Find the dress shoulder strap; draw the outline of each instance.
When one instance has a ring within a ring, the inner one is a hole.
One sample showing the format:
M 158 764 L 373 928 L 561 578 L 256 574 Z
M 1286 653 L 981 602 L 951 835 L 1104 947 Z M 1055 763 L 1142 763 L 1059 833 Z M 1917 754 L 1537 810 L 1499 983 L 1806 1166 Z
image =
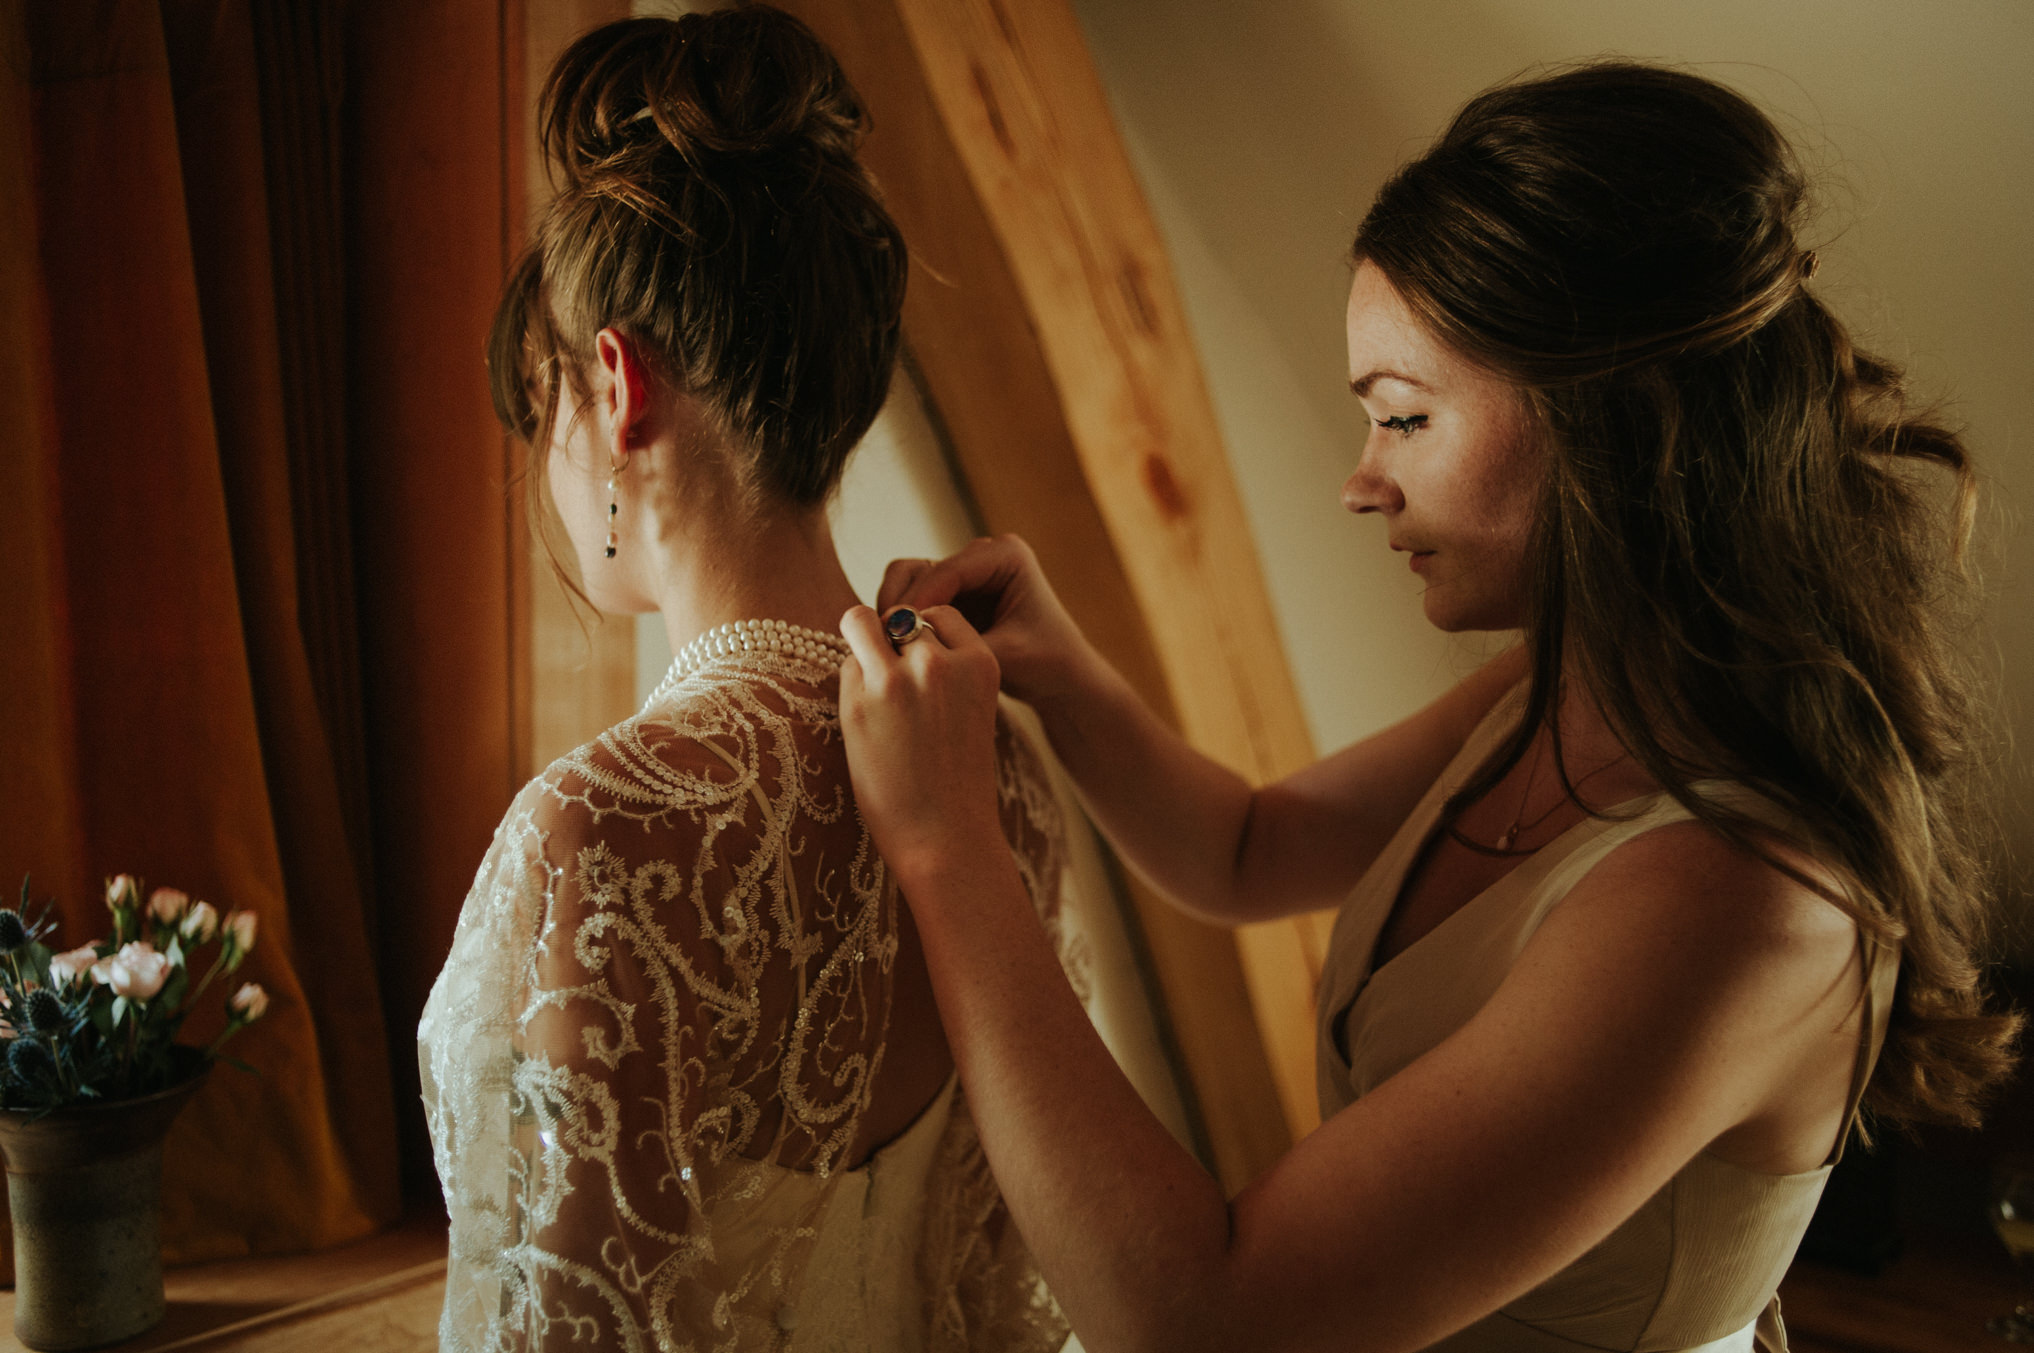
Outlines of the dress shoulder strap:
M 1858 1115 L 1867 1085 L 1884 1043 L 1896 989 L 1900 960 L 1899 945 L 1879 942 L 1859 928 L 1858 945 L 1863 981 L 1860 1000 L 1860 1030 L 1844 1118 L 1836 1142 L 1824 1165 L 1833 1166 L 1840 1161 Z
M 1901 956 L 1900 945 L 1876 940 L 1860 926 L 1857 932 L 1857 948 L 1861 974 L 1860 1025 L 1844 1116 L 1837 1138 L 1823 1165 L 1832 1167 L 1842 1158 L 1844 1147 L 1859 1116 L 1861 1103 L 1884 1043 L 1895 996 Z M 1778 822 L 1780 810 L 1749 788 L 1729 781 L 1709 781 L 1696 784 L 1697 791 L 1757 818 Z

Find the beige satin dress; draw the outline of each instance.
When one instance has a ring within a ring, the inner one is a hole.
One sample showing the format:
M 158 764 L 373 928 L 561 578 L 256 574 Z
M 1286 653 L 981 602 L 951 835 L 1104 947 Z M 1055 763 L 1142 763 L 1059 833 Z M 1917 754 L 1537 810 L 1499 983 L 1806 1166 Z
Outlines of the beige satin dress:
M 1859 938 L 1865 973 L 1864 1016 L 1844 1128 L 1822 1168 L 1797 1174 L 1767 1176 L 1700 1153 L 1600 1244 L 1538 1287 L 1434 1347 L 1448 1353 L 1580 1353 L 1584 1350 L 1628 1350 L 1637 1353 L 1725 1353 L 1786 1347 L 1775 1295 L 1841 1149 L 1884 1035 L 1898 957 Z M 1440 819 L 1446 799 L 1486 759 L 1517 717 L 1517 701 L 1506 700 L 1485 720 L 1356 887 L 1338 917 L 1322 977 L 1317 1089 L 1323 1118 L 1333 1115 L 1464 1026 L 1495 991 L 1541 923 L 1585 874 L 1620 844 L 1691 815 L 1666 795 L 1625 806 L 1614 819 L 1587 819 L 1557 838 L 1374 972 L 1371 957 L 1407 875 Z M 1699 788 L 1751 808 L 1756 801 L 1736 786 L 1718 783 Z

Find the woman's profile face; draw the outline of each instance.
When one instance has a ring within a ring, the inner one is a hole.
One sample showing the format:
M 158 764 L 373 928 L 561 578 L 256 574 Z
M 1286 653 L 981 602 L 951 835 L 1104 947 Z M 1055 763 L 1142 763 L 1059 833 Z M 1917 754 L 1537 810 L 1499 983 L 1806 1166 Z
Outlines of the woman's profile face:
M 1543 472 L 1517 389 L 1461 357 L 1427 333 L 1377 267 L 1366 262 L 1357 267 L 1348 302 L 1347 329 L 1350 383 L 1370 422 L 1358 466 L 1343 487 L 1342 502 L 1351 512 L 1381 515 L 1391 549 L 1406 554 L 1411 569 L 1425 580 L 1423 607 L 1429 622 L 1446 631 L 1506 629 L 1523 624 L 1527 550 Z

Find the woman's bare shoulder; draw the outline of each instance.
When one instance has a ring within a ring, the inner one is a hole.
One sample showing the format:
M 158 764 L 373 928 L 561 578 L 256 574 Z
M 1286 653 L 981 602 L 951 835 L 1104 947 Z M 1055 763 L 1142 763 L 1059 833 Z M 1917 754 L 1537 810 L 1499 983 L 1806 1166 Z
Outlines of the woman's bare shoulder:
M 1578 886 L 1574 898 L 1583 908 L 1621 906 L 1668 930 L 1739 951 L 1790 955 L 1801 961 L 1844 960 L 1855 954 L 1857 921 L 1834 899 L 1842 895 L 1839 876 L 1781 828 L 1754 820 L 1745 823 L 1740 841 L 1702 820 L 1690 819 L 1644 831 L 1614 848 Z

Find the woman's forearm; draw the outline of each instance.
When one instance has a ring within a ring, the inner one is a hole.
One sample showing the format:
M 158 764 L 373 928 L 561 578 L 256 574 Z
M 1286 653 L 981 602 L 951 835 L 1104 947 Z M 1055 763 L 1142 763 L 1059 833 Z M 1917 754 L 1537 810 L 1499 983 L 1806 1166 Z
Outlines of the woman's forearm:
M 1127 864 L 1180 906 L 1217 923 L 1240 924 L 1338 904 L 1491 707 L 1523 673 L 1523 651 L 1503 654 L 1413 715 L 1290 776 L 1254 789 L 1235 773 L 1198 752 L 1143 705 L 1124 679 L 1083 642 L 1057 664 L 1033 664 L 1047 676 L 1024 694 L 1038 712 L 1055 751 L 1074 779 L 1092 816 Z
M 1006 1199 L 1050 1286 L 1092 1353 L 1122 1349 L 1219 1347 L 1217 1308 L 1229 1232 L 1229 1209 L 1219 1187 L 1151 1114 L 1113 1061 L 1068 986 L 1034 918 L 1007 855 L 984 841 L 974 850 L 956 850 L 931 869 L 902 881 L 922 935 L 941 1013 L 976 1123 Z
M 1197 751 L 1150 710 L 1115 669 L 1090 649 L 1069 661 L 1065 676 L 1032 702 L 1054 751 L 1076 784 L 1091 816 L 1124 862 L 1152 886 L 1186 910 L 1217 923 L 1233 925 L 1265 914 L 1245 865 L 1255 795 L 1239 775 Z

